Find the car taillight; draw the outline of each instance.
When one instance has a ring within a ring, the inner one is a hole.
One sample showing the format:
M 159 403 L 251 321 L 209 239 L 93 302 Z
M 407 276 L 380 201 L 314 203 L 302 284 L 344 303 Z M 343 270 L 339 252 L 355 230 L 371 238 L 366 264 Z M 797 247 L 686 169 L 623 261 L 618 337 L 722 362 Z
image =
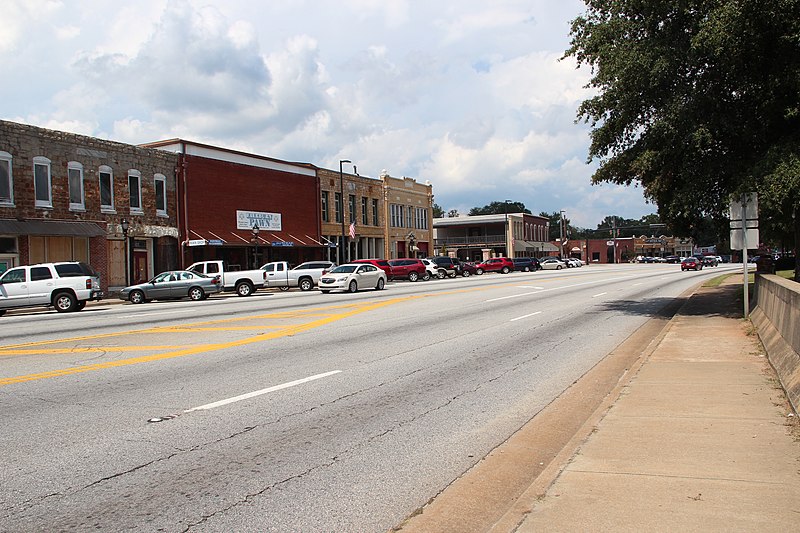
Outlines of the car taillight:
M 91 289 L 92 287 L 92 280 L 90 279 L 86 279 L 85 283 L 86 285 L 86 289 Z
M 329 272 L 325 269 L 323 269 L 321 275 L 325 275 Z
M 215 276 L 213 280 L 213 283 L 216 284 L 220 284 L 221 282 L 220 276 Z

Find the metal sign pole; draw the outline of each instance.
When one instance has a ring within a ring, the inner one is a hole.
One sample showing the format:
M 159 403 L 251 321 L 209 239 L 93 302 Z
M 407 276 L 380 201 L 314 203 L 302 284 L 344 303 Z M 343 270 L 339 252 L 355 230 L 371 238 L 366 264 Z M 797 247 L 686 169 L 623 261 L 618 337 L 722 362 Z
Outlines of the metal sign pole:
M 746 216 L 747 210 L 747 195 L 742 193 L 742 213 L 741 218 L 742 222 L 743 270 L 744 308 L 744 317 L 746 320 L 749 316 L 749 303 L 748 270 L 748 255 L 747 232 Z

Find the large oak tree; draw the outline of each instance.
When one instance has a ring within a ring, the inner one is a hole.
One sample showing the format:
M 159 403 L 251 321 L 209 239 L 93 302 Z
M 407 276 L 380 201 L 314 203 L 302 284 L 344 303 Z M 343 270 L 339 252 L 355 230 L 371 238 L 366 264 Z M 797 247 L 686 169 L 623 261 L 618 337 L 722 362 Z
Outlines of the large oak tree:
M 596 95 L 582 102 L 577 116 L 592 125 L 589 160 L 600 162 L 592 182 L 640 183 L 647 198 L 657 205 L 661 219 L 677 231 L 691 234 L 693 224 L 705 216 L 725 217 L 731 195 L 753 190 L 760 194 L 762 211 L 794 234 L 795 249 L 800 235 L 800 0 L 585 0 L 587 11 L 571 23 L 571 46 L 564 55 L 593 70 L 589 85 Z M 800 281 L 800 261 L 795 274 Z

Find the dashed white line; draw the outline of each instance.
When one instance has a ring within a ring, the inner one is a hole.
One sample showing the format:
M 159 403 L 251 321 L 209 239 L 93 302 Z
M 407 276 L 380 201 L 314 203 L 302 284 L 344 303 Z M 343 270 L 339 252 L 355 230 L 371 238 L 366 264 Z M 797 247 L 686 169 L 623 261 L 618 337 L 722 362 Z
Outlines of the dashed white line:
M 606 295 L 608 293 L 606 292 L 601 292 L 603 293 L 599 293 L 592 296 L 592 298 L 596 298 L 600 296 Z
M 531 313 L 526 315 L 511 319 L 510 321 L 512 322 L 515 321 L 520 320 L 534 316 L 542 313 L 542 311 L 536 311 L 538 312 Z
M 279 385 L 256 391 L 196 407 L 184 411 L 185 413 L 202 410 L 207 410 L 266 394 L 295 386 L 334 375 L 343 372 L 340 370 L 337 370 L 311 376 Z

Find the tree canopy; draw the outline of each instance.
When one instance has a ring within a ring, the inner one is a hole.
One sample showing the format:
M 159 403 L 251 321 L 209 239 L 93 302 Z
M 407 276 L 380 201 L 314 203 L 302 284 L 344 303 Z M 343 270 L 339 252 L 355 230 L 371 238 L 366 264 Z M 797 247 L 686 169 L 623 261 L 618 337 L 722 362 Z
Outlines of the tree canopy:
M 590 66 L 592 75 L 589 85 L 596 93 L 580 105 L 577 116 L 592 126 L 588 160 L 600 162 L 592 179 L 594 183 L 641 184 L 646 198 L 657 205 L 660 217 L 678 233 L 691 234 L 693 226 L 705 216 L 724 219 L 732 193 L 758 191 L 762 208 L 790 226 L 794 215 L 795 237 L 800 231 L 800 66 L 800 0 L 585 0 L 588 10 L 571 23 L 571 45 L 564 57 L 574 57 L 580 66 Z
M 531 211 L 525 207 L 524 203 L 513 201 L 504 202 L 498 201 L 494 201 L 483 207 L 475 207 L 471 208 L 468 214 L 471 216 L 478 215 L 511 213 L 526 213 L 531 214 Z

